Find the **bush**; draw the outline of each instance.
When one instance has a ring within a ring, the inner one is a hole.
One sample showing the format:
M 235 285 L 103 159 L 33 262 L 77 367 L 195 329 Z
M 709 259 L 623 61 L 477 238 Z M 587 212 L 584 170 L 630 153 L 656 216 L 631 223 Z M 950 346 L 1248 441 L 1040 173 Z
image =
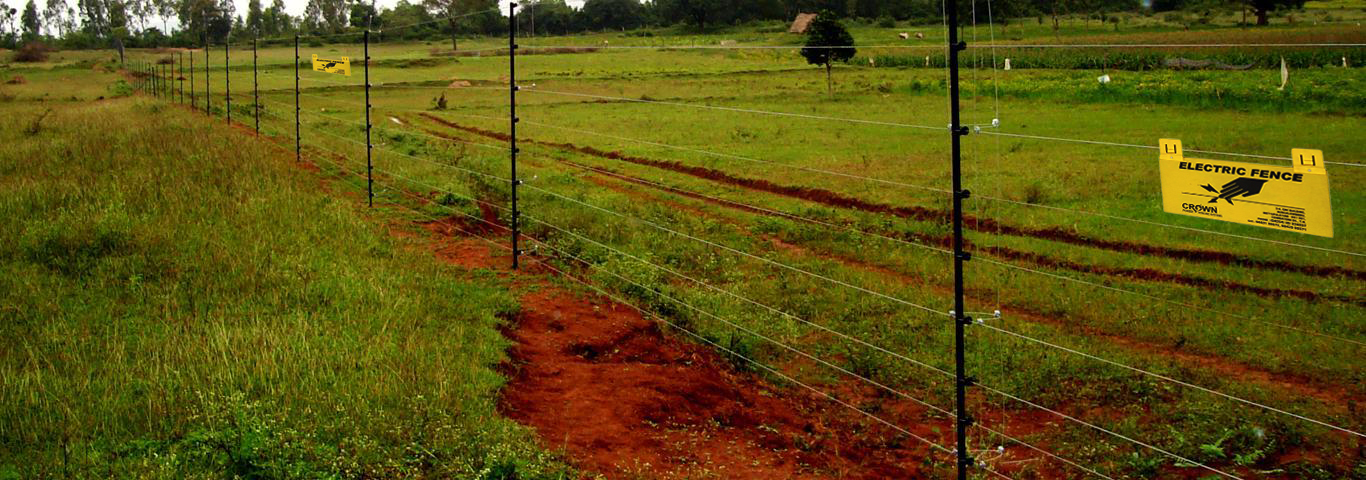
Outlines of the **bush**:
M 52 49 L 41 42 L 28 42 L 20 48 L 13 54 L 13 62 L 25 62 L 29 63 L 42 62 L 47 60 Z
M 134 91 L 133 87 L 129 83 L 121 79 L 109 86 L 109 91 L 113 97 L 123 97 L 131 95 Z
M 883 28 L 893 28 L 897 26 L 896 22 L 893 18 L 889 17 L 883 17 L 878 20 L 877 26 Z

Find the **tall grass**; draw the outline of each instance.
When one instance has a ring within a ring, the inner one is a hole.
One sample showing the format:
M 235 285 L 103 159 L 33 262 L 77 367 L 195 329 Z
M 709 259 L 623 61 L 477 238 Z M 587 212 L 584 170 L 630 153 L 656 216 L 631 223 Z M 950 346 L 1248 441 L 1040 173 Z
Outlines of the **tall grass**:
M 534 447 L 530 433 L 495 414 L 495 393 L 505 380 L 495 371 L 507 342 L 495 328 L 519 307 L 495 282 L 470 283 L 354 212 L 351 201 L 320 191 L 317 178 L 290 165 L 291 159 L 201 116 L 131 98 L 58 108 L 37 135 L 27 135 L 18 127 L 41 108 L 22 102 L 6 104 L 0 126 L 0 181 L 6 193 L 0 199 L 0 438 L 0 477 L 350 477 L 559 478 L 566 471 L 554 456 Z

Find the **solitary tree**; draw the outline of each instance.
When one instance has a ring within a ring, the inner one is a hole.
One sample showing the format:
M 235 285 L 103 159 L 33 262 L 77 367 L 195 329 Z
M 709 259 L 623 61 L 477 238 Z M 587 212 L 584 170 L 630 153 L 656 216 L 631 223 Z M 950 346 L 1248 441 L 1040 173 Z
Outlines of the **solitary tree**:
M 833 62 L 847 62 L 855 56 L 856 50 L 853 46 L 854 40 L 850 33 L 836 20 L 831 12 L 826 11 L 819 14 L 809 26 L 806 46 L 801 50 L 801 54 L 811 65 L 822 65 L 826 67 L 828 93 L 833 94 L 832 67 Z

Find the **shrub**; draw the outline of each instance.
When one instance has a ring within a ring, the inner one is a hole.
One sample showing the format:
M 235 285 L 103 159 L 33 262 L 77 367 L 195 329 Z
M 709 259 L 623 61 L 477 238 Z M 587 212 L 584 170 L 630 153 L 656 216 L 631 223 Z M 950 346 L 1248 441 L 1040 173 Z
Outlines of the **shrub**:
M 108 86 L 112 97 L 123 97 L 131 95 L 134 90 L 132 86 L 124 80 L 121 79 Z
M 890 17 L 883 17 L 878 20 L 877 26 L 883 28 L 893 28 L 897 26 L 895 20 Z
M 43 43 L 34 41 L 27 43 L 16 51 L 13 56 L 13 61 L 30 63 L 46 61 L 52 49 Z

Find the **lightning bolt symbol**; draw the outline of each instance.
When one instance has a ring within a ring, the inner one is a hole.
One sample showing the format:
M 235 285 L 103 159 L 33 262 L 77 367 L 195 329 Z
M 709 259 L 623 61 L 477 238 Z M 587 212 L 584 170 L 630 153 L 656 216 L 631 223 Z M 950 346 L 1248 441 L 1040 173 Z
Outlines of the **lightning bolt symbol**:
M 1210 192 L 1218 194 L 1219 190 L 1207 184 L 1208 185 L 1201 186 L 1205 189 Z

